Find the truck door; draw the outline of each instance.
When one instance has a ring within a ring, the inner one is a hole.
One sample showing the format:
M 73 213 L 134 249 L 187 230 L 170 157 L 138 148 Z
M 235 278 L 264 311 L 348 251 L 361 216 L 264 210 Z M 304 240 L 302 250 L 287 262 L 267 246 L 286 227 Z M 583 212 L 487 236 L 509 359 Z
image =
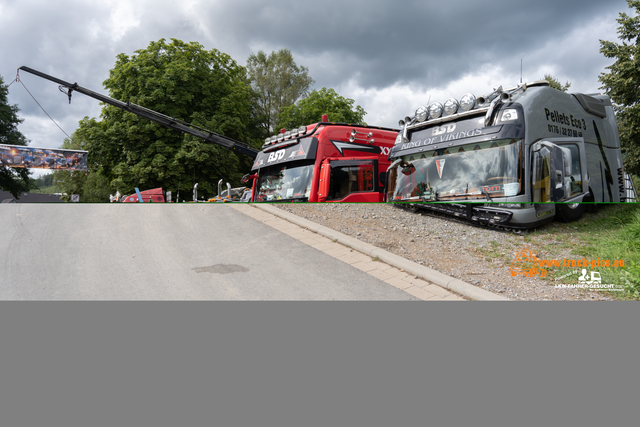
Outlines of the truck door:
M 382 197 L 377 180 L 378 163 L 378 159 L 353 159 L 345 160 L 342 158 L 338 160 L 330 159 L 324 160 L 321 168 L 319 188 L 319 202 L 380 202 Z
M 549 139 L 534 143 L 531 149 L 531 177 L 532 199 L 534 203 L 556 202 L 579 203 L 589 191 L 585 148 L 583 138 L 568 138 L 566 139 Z

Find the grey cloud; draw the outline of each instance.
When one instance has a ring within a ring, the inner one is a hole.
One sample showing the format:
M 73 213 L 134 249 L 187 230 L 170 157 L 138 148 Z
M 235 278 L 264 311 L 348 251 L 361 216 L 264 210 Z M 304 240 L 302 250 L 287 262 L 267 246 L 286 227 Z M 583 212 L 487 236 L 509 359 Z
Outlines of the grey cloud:
M 627 6 L 624 0 L 604 2 L 597 0 L 574 2 L 561 2 L 550 0 L 518 2 L 499 0 L 488 2 L 470 0 L 444 3 L 439 1 L 404 1 L 377 3 L 374 8 L 367 1 L 323 2 L 323 7 L 290 2 L 268 3 L 259 1 L 242 4 L 248 13 L 233 13 L 231 5 L 226 9 L 215 6 L 209 16 L 213 24 L 216 16 L 225 15 L 225 22 L 219 29 L 233 34 L 249 45 L 259 43 L 289 48 L 305 57 L 324 52 L 335 58 L 326 80 L 358 76 L 359 83 L 365 87 L 386 87 L 393 81 L 424 81 L 432 85 L 473 70 L 477 64 L 491 62 L 502 63 L 515 51 L 527 53 L 550 40 L 566 43 L 565 37 L 575 26 L 584 25 L 595 17 L 613 11 L 624 10 Z M 313 76 L 319 81 L 324 81 L 324 75 Z M 233 28 L 243 28 L 247 31 L 237 32 Z M 512 62 L 520 63 L 518 57 Z
M 578 82 L 595 81 L 606 63 L 595 47 L 570 38 L 571 32 L 599 19 L 614 21 L 618 13 L 630 11 L 625 0 L 584 0 L 580 2 L 564 2 L 555 0 L 519 1 L 495 0 L 491 1 L 461 0 L 445 2 L 432 0 L 371 2 L 362 0 L 344 1 L 304 2 L 297 0 L 258 0 L 190 3 L 192 8 L 168 0 L 130 3 L 140 18 L 140 24 L 117 36 L 109 23 L 110 10 L 106 5 L 70 0 L 46 3 L 27 0 L 15 1 L 4 0 L 0 6 L 0 73 L 7 83 L 14 79 L 17 66 L 26 65 L 98 91 L 103 91 L 102 86 L 119 53 L 131 54 L 146 47 L 152 40 L 175 38 L 202 43 L 207 49 L 216 48 L 231 55 L 238 63 L 244 64 L 249 54 L 260 48 L 268 51 L 283 48 L 291 49 L 298 63 L 308 67 L 317 87 L 341 87 L 350 79 L 362 88 L 387 88 L 398 82 L 424 87 L 440 87 L 487 64 L 494 64 L 517 75 L 521 57 L 530 73 L 549 63 L 559 74 L 558 78 Z M 96 101 L 77 95 L 70 106 L 55 84 L 23 75 L 23 80 L 42 105 L 71 132 L 83 116 L 98 116 L 100 108 Z M 19 104 L 22 117 L 42 117 L 42 112 L 23 89 L 14 83 L 10 92 L 10 102 Z M 53 135 L 49 146 L 59 145 L 63 139 Z

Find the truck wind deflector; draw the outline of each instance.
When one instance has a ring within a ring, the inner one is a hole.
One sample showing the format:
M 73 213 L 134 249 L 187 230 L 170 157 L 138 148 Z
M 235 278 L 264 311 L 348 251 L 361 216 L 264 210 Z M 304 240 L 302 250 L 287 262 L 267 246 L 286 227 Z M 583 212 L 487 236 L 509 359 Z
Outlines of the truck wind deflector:
M 602 118 L 606 118 L 606 112 L 605 107 L 606 105 L 604 101 L 585 94 L 575 93 L 577 94 L 572 94 L 578 101 L 583 108 L 587 112 L 595 115 Z

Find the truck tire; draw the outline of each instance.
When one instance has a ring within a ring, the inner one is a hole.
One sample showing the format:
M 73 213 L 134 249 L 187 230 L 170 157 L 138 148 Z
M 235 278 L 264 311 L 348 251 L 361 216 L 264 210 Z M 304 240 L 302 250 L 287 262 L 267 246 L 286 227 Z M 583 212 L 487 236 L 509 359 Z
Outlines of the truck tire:
M 556 219 L 562 222 L 570 222 L 575 221 L 581 218 L 586 209 L 586 205 L 581 203 L 577 203 L 573 204 L 556 204 Z

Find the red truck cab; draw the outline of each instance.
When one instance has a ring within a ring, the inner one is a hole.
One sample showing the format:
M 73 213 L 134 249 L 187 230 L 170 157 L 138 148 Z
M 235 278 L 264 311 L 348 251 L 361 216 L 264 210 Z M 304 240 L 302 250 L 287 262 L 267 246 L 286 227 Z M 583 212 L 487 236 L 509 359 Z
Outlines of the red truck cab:
M 337 202 L 382 202 L 384 198 L 384 188 L 387 169 L 389 165 L 388 155 L 395 142 L 399 130 L 394 129 L 328 122 L 328 117 L 322 116 L 324 121 L 289 131 L 282 130 L 280 134 L 266 139 L 261 151 L 255 159 L 250 175 L 246 181 L 253 179 L 251 200 L 255 202 L 276 201 Z

